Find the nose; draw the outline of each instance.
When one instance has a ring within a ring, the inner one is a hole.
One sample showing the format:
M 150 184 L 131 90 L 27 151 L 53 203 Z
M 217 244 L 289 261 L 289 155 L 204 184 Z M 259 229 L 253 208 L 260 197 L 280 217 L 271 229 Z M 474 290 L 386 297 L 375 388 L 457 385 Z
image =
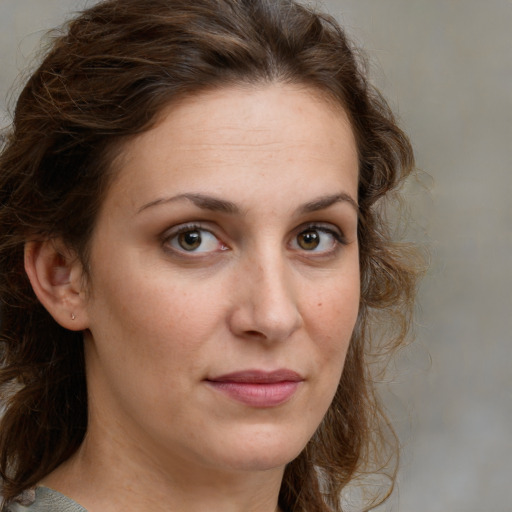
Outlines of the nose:
M 262 259 L 249 261 L 238 273 L 235 286 L 237 291 L 234 298 L 236 302 L 229 319 L 230 329 L 236 336 L 251 339 L 257 339 L 269 342 L 276 342 L 288 339 L 304 324 L 299 307 L 299 299 L 292 275 L 293 272 L 282 259 L 276 256 L 269 256 L 266 261 Z

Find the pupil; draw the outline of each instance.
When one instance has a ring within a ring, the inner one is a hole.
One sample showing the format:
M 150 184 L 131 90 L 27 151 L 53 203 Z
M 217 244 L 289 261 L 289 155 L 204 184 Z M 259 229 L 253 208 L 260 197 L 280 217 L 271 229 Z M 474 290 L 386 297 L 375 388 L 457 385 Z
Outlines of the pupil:
M 319 244 L 319 234 L 315 231 L 308 231 L 299 235 L 299 244 L 303 249 L 307 250 L 311 250 L 316 248 Z
M 197 231 L 188 231 L 179 235 L 179 243 L 182 248 L 186 250 L 193 250 L 200 246 L 201 242 L 201 234 Z

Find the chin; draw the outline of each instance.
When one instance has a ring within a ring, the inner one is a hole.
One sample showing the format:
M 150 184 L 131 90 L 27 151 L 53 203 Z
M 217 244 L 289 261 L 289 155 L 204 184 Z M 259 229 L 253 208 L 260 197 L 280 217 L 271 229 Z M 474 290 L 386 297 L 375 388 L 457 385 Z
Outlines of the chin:
M 248 457 L 238 458 L 234 458 L 225 462 L 225 466 L 229 471 L 244 472 L 262 472 L 280 469 L 284 469 L 285 466 L 298 456 L 301 450 L 292 454 L 265 454 L 259 453 Z
M 251 436 L 239 436 L 236 442 L 232 442 L 228 448 L 228 445 L 221 455 L 222 465 L 234 471 L 265 471 L 284 467 L 298 456 L 304 448 L 310 438 L 302 435 L 294 437 L 292 432 L 272 432 L 270 428 L 269 431 L 256 433 Z

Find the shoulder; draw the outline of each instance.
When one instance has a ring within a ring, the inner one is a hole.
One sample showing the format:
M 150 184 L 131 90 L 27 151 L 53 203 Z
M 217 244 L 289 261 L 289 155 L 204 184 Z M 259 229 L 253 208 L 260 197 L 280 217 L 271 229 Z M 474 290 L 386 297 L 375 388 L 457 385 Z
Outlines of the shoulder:
M 4 508 L 5 512 L 88 512 L 83 507 L 66 496 L 52 489 L 45 487 L 35 487 L 37 488 L 25 491 Z

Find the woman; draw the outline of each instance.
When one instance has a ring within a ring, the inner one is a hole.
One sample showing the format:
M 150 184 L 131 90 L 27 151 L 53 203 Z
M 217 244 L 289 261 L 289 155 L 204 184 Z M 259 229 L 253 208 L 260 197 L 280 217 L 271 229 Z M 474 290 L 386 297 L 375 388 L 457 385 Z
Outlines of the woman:
M 417 275 L 408 255 L 391 241 L 379 204 L 411 172 L 413 161 L 410 145 L 383 100 L 370 86 L 342 30 L 330 18 L 287 0 L 109 0 L 94 6 L 69 23 L 19 97 L 12 131 L 6 139 L 0 162 L 0 274 L 2 366 L 0 379 L 5 411 L 0 428 L 0 461 L 6 510 L 106 510 L 341 511 L 341 492 L 364 471 L 384 469 L 389 453 L 385 449 L 385 421 L 379 410 L 369 372 L 371 321 L 392 317 L 384 351 L 404 340 Z

